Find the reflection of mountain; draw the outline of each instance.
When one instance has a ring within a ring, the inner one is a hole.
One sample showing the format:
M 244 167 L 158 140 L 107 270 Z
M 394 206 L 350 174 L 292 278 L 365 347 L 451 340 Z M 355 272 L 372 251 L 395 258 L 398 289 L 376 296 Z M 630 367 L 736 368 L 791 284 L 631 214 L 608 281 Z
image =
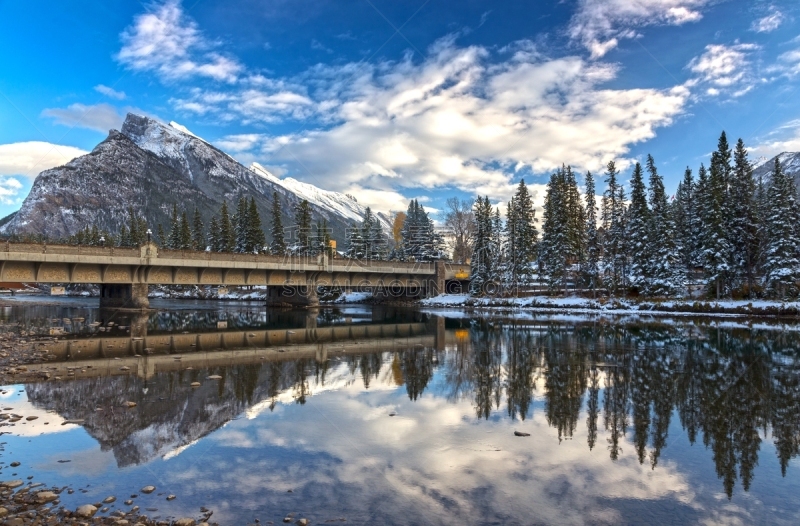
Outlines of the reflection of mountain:
M 120 467 L 147 462 L 157 457 L 177 451 L 219 428 L 257 404 L 273 405 L 277 400 L 289 398 L 303 404 L 307 397 L 323 389 L 334 389 L 351 382 L 350 365 L 339 357 L 323 363 L 310 359 L 177 372 L 160 374 L 146 381 L 135 377 L 103 377 L 65 383 L 46 383 L 27 386 L 28 398 L 36 405 L 58 413 L 68 419 L 85 419 L 84 429 L 100 443 L 102 450 L 112 450 Z M 121 407 L 126 401 L 136 401 L 138 405 L 134 410 Z M 220 380 L 207 380 L 208 375 L 221 375 Z M 189 386 L 195 380 L 203 384 L 195 389 Z
M 762 441 L 771 436 L 784 475 L 790 460 L 800 455 L 800 361 L 795 350 L 800 342 L 800 332 L 765 329 L 705 327 L 701 325 L 636 324 L 627 326 L 616 322 L 457 322 L 447 327 L 445 351 L 438 345 L 417 346 L 408 340 L 393 340 L 391 352 L 371 353 L 366 345 L 354 353 L 315 360 L 312 353 L 306 359 L 280 361 L 158 373 L 146 380 L 132 376 L 96 378 L 28 386 L 29 398 L 38 406 L 56 411 L 67 419 L 86 418 L 85 429 L 105 447 L 113 450 L 120 465 L 142 463 L 190 444 L 242 414 L 254 415 L 279 401 L 303 403 L 310 394 L 360 381 L 368 388 L 402 386 L 411 401 L 427 395 L 472 400 L 477 418 L 499 417 L 530 419 L 535 399 L 543 400 L 542 413 L 561 439 L 576 439 L 585 427 L 588 449 L 605 447 L 612 461 L 632 454 L 641 463 L 657 468 L 670 438 L 668 432 L 676 417 L 691 443 L 702 441 L 712 457 L 725 492 L 731 496 L 737 482 L 747 491 L 752 483 Z M 137 410 L 119 409 L 127 399 L 139 403 Z M 194 379 L 203 382 L 200 388 L 188 387 Z M 209 374 L 220 374 L 221 380 L 205 380 Z

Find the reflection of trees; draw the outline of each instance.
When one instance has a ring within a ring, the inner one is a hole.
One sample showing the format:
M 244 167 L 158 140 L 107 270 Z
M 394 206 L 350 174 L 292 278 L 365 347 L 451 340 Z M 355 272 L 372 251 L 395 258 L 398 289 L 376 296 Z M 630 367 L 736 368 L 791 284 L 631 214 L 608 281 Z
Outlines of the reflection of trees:
M 525 331 L 512 330 L 509 336 L 508 355 L 506 361 L 506 392 L 509 416 L 514 420 L 518 415 L 523 421 L 528 416 L 533 397 L 533 391 L 535 387 L 535 373 L 539 363 L 537 350 L 534 344 L 532 335 Z
M 501 374 L 502 352 L 499 338 L 491 337 L 491 333 L 487 331 L 479 334 L 473 343 L 474 355 L 473 382 L 474 386 L 475 408 L 478 417 L 489 418 L 493 405 L 499 408 L 500 402 L 502 385 L 501 380 Z
M 431 349 L 426 348 L 412 351 L 406 351 L 399 353 L 402 376 L 405 382 L 407 393 L 410 400 L 417 400 L 427 386 L 433 375 L 435 356 L 435 351 Z
M 545 361 L 545 409 L 548 423 L 558 430 L 559 441 L 563 439 L 571 439 L 576 429 L 584 391 L 586 390 L 587 374 L 587 351 L 585 346 L 561 331 L 551 331 L 547 336 L 544 353 Z

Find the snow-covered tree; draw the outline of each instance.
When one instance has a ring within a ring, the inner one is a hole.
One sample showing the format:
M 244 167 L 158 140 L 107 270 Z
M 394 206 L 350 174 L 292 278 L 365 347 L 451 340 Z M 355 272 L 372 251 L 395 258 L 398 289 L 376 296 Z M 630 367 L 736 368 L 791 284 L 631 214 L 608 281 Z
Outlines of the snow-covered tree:
M 770 212 L 766 218 L 766 225 L 767 244 L 765 248 L 765 282 L 774 295 L 780 298 L 797 295 L 800 276 L 800 262 L 797 255 L 798 248 L 800 244 L 797 233 L 797 192 L 793 179 L 784 173 L 778 157 L 776 157 L 771 181 L 768 192 L 768 198 L 771 205 Z
M 472 218 L 473 222 L 472 232 L 473 231 L 471 252 L 472 256 L 470 263 L 471 267 L 471 294 L 476 295 L 483 295 L 491 291 L 489 284 L 493 279 L 499 248 L 495 244 L 493 213 L 488 197 L 479 197 L 474 201 Z
M 649 241 L 650 228 L 650 211 L 647 201 L 647 191 L 645 187 L 641 164 L 636 162 L 631 181 L 631 199 L 627 211 L 627 215 L 625 223 L 627 254 L 630 260 L 629 269 L 630 284 L 644 294 L 648 286 L 651 257 L 650 251 L 651 245 Z
M 312 242 L 312 217 L 310 203 L 304 199 L 295 208 L 295 229 L 297 233 L 297 240 L 293 248 L 293 252 L 299 255 L 311 255 L 313 251 Z
M 698 264 L 698 255 L 700 243 L 699 239 L 701 228 L 701 224 L 696 203 L 696 188 L 691 169 L 687 167 L 685 171 L 683 180 L 679 183 L 672 206 L 672 213 L 674 226 L 676 249 L 679 255 L 679 261 L 685 273 L 691 272 Z
M 675 227 L 671 208 L 668 203 L 663 181 L 657 170 L 653 157 L 648 154 L 647 163 L 647 170 L 649 174 L 649 196 L 650 218 L 648 226 L 648 245 L 647 252 L 649 256 L 645 293 L 654 296 L 679 296 L 685 292 L 685 272 L 680 262 L 680 256 L 675 239 Z
M 715 293 L 718 300 L 727 290 L 730 274 L 731 248 L 728 229 L 730 222 L 730 202 L 728 198 L 727 183 L 731 171 L 730 162 L 730 153 L 724 132 L 720 138 L 718 150 L 713 153 L 709 173 L 707 186 L 703 194 L 703 234 L 702 255 L 709 288 Z
M 520 182 L 514 195 L 508 203 L 505 232 L 506 244 L 505 255 L 509 284 L 515 289 L 521 284 L 529 283 L 534 273 L 533 265 L 536 259 L 538 240 L 538 231 L 535 225 L 535 213 L 530 195 L 523 178 Z
M 274 255 L 278 255 L 282 256 L 286 254 L 287 249 L 283 229 L 281 215 L 280 203 L 278 194 L 275 190 L 272 197 L 271 216 L 271 233 L 272 241 L 270 247 L 270 253 Z
M 192 249 L 198 251 L 206 250 L 206 238 L 204 225 L 199 211 L 195 206 L 192 229 Z
M 753 169 L 748 159 L 748 155 L 742 139 L 739 139 L 734 150 L 734 164 L 729 192 L 730 196 L 731 215 L 729 230 L 731 245 L 733 273 L 738 283 L 746 286 L 746 290 L 748 297 L 753 294 L 759 255 L 760 242 L 759 235 L 761 229 L 757 198 L 756 184 L 753 175 Z
M 582 273 L 584 284 L 594 292 L 600 282 L 600 272 L 599 265 L 601 253 L 600 241 L 597 228 L 597 209 L 595 193 L 596 192 L 594 178 L 591 172 L 587 172 L 585 180 L 585 221 L 586 257 L 582 267 Z
M 625 240 L 626 242 L 625 221 L 626 209 L 624 189 L 617 179 L 619 173 L 616 168 L 614 160 L 607 163 L 606 174 L 607 187 L 602 197 L 601 220 L 603 231 L 603 257 L 602 264 L 603 274 L 607 288 L 613 292 L 616 292 L 627 285 L 626 273 L 627 269 L 626 251 Z
M 432 221 L 417 200 L 412 200 L 408 208 L 401 233 L 402 239 L 402 247 L 400 253 L 401 260 L 430 261 L 445 259 L 444 242 L 440 234 L 435 231 Z

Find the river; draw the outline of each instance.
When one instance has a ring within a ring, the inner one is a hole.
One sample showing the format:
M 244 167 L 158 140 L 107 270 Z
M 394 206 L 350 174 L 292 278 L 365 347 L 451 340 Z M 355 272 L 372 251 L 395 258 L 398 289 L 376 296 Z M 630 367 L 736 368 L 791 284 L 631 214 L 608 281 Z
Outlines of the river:
M 339 306 L 307 311 L 268 310 L 255 303 L 154 300 L 149 314 L 133 316 L 99 311 L 91 299 L 14 298 L 0 307 L 0 330 L 22 333 L 48 350 L 50 360 L 38 366 L 50 379 L 1 387 L 3 411 L 39 418 L 3 427 L 0 479 L 22 479 L 75 489 L 61 494 L 61 505 L 71 509 L 116 495 L 107 513 L 131 508 L 122 502 L 148 484 L 158 489 L 135 500 L 152 517 L 198 516 L 205 506 L 219 524 L 280 523 L 288 516 L 308 518 L 312 523 L 381 524 L 800 524 L 800 325 L 764 319 L 533 314 L 520 312 L 482 314 L 364 306 Z

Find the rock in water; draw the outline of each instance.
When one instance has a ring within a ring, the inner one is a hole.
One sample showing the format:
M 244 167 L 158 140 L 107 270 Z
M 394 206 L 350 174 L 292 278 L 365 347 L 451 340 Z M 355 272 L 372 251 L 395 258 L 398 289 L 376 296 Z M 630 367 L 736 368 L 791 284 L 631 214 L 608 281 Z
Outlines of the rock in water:
M 514 435 L 520 437 L 525 437 L 530 436 L 530 433 L 527 433 L 518 431 L 514 431 Z
M 95 506 L 88 504 L 81 506 L 77 509 L 75 513 L 78 517 L 85 518 L 92 518 L 97 511 L 97 509 Z
M 54 501 L 54 500 L 58 499 L 58 495 L 51 491 L 41 491 L 36 494 L 36 501 L 41 504 Z
M 156 489 L 156 487 L 151 485 L 150 485 L 143 487 L 141 490 L 140 489 L 141 493 L 148 494 L 153 493 Z

